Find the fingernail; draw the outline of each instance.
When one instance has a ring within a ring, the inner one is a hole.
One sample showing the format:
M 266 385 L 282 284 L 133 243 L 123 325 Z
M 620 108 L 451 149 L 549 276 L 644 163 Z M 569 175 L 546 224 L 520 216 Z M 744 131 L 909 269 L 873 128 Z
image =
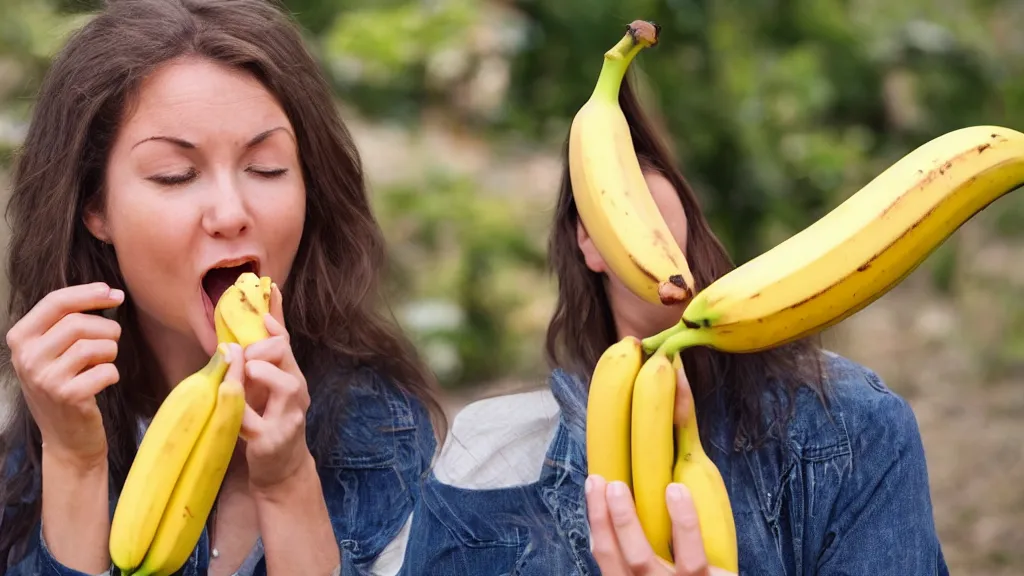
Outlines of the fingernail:
M 681 501 L 683 498 L 683 492 L 680 484 L 672 483 L 668 485 L 666 497 L 671 500 L 677 501 Z
M 627 487 L 623 482 L 619 481 L 613 481 L 608 486 L 608 493 L 614 497 L 621 497 L 625 495 L 627 491 Z
M 592 478 L 588 476 L 585 481 L 585 485 L 584 486 L 585 490 L 585 494 L 589 494 L 592 490 L 593 482 Z
M 124 293 L 121 289 L 111 288 L 109 291 L 109 298 L 117 302 L 123 302 L 124 297 Z

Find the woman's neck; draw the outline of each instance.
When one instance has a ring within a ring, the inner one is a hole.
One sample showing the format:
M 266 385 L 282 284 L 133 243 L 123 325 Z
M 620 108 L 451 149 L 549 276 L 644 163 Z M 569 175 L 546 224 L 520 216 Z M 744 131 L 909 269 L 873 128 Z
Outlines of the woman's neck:
M 620 282 L 610 279 L 606 284 L 606 291 L 612 313 L 618 340 L 628 336 L 633 336 L 641 339 L 651 336 L 671 327 L 678 323 L 685 306 L 681 305 L 667 306 L 658 306 L 645 301 L 634 294 Z
M 141 334 L 156 360 L 168 390 L 210 361 L 199 343 L 195 338 L 173 332 L 150 317 L 140 311 L 138 317 L 139 327 Z

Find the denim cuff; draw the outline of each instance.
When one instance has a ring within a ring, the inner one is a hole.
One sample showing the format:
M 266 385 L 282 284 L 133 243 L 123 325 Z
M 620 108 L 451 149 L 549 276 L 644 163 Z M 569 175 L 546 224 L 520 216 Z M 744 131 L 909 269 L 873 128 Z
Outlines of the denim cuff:
M 352 553 L 342 548 L 340 565 L 331 573 L 331 576 L 370 576 L 371 573 L 369 569 L 359 567 L 353 557 Z
M 114 569 L 113 565 L 103 572 L 99 574 L 91 575 L 66 567 L 54 558 L 52 554 L 49 550 L 44 537 L 42 522 L 39 523 L 39 549 L 38 568 L 42 570 L 40 576 L 111 576 Z

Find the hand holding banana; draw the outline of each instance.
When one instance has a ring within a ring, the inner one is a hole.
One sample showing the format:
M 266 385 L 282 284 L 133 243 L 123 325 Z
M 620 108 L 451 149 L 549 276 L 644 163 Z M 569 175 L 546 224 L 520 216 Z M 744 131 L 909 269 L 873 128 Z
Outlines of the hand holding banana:
M 259 415 L 247 416 L 245 380 L 264 382 L 268 379 L 283 380 L 273 370 L 256 368 L 256 377 L 243 373 L 253 371 L 244 360 L 242 350 L 271 338 L 267 323 L 278 337 L 284 333 L 280 322 L 266 322 L 265 317 L 271 310 L 272 293 L 276 293 L 277 311 L 280 315 L 280 292 L 272 288 L 269 278 L 259 278 L 251 273 L 244 273 L 222 295 L 215 309 L 215 325 L 220 345 L 207 365 L 175 386 L 161 405 L 147 429 L 128 475 L 112 520 L 109 547 L 112 561 L 124 575 L 168 576 L 182 567 L 197 543 L 217 495 L 245 420 L 249 420 L 251 429 L 260 430 L 259 425 L 251 423 Z M 278 345 L 269 345 L 261 357 L 272 357 L 275 350 L 284 361 Z
M 604 574 L 611 576 L 670 574 L 692 576 L 724 576 L 737 573 L 735 537 L 727 495 L 713 465 L 701 449 L 696 434 L 696 418 L 690 387 L 680 364 L 668 365 L 673 376 L 656 383 L 674 387 L 674 404 L 665 398 L 664 409 L 656 420 L 668 418 L 678 431 L 674 472 L 670 454 L 669 463 L 647 469 L 634 465 L 638 488 L 635 500 L 627 482 L 615 477 L 614 464 L 608 480 L 600 474 L 605 462 L 591 463 L 592 475 L 587 479 L 586 494 L 594 555 Z M 665 363 L 659 360 L 645 369 L 663 374 Z M 647 466 L 656 465 L 655 458 L 666 459 L 665 450 L 657 450 Z M 635 348 L 639 346 L 635 339 L 626 339 Z M 657 445 L 672 445 L 663 438 Z M 702 481 L 697 475 L 710 479 Z
M 305 418 L 310 402 L 306 381 L 293 354 L 285 326 L 281 293 L 276 284 L 272 286 L 269 316 L 265 321 L 269 337 L 247 346 L 245 350 L 246 391 L 252 391 L 252 399 L 246 409 L 240 433 L 246 442 L 246 459 L 249 470 L 250 485 L 257 491 L 270 491 L 292 476 L 310 456 L 305 437 Z
M 595 369 L 590 388 L 587 413 L 588 505 L 596 557 L 604 572 L 621 564 L 641 574 L 663 573 L 651 567 L 675 561 L 677 574 L 706 574 L 709 566 L 730 573 L 738 572 L 738 556 L 735 527 L 729 497 L 719 471 L 701 447 L 692 395 L 676 349 L 664 347 L 645 360 L 639 339 L 628 336 L 607 349 Z M 593 495 L 595 483 L 609 482 L 608 503 L 603 502 L 604 493 Z M 598 557 L 598 547 L 613 545 L 617 538 L 621 548 L 601 552 L 605 559 Z M 668 489 L 678 483 L 686 488 L 678 499 L 676 489 Z
M 672 546 L 678 559 L 674 565 L 657 556 L 650 545 L 637 518 L 636 509 L 627 486 L 621 482 L 608 483 L 601 477 L 596 475 L 589 478 L 587 484 L 588 519 L 591 529 L 594 556 L 605 576 L 661 575 L 690 576 L 735 576 L 736 573 L 709 565 L 703 542 L 693 498 L 689 490 L 683 484 L 673 483 L 667 488 L 665 498 L 672 521 Z

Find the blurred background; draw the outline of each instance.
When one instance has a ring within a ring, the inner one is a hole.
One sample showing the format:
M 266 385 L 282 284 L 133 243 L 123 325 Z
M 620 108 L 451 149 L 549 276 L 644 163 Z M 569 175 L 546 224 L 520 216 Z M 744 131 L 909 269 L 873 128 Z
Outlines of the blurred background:
M 389 287 L 402 324 L 413 334 L 446 388 L 451 412 L 473 398 L 543 384 L 542 336 L 553 303 L 553 285 L 545 270 L 545 242 L 559 177 L 559 152 L 573 114 L 593 89 L 603 52 L 620 38 L 628 21 L 642 17 L 662 25 L 662 42 L 636 60 L 643 98 L 667 133 L 717 232 L 741 263 L 811 223 L 917 145 L 942 133 L 971 124 L 993 123 L 1024 130 L 1024 3 L 1019 0 L 404 0 L 288 0 L 336 91 L 341 113 L 354 133 L 371 178 L 374 203 L 392 247 Z M 978 575 L 1024 575 L 1024 192 L 1005 197 L 971 220 L 918 271 L 878 302 L 824 335 L 827 346 L 871 367 L 914 406 L 928 454 L 936 521 L 952 573 Z M 0 0 L 0 192 L 8 192 L 7 168 L 25 130 L 38 84 L 52 54 L 99 2 L 77 0 Z

